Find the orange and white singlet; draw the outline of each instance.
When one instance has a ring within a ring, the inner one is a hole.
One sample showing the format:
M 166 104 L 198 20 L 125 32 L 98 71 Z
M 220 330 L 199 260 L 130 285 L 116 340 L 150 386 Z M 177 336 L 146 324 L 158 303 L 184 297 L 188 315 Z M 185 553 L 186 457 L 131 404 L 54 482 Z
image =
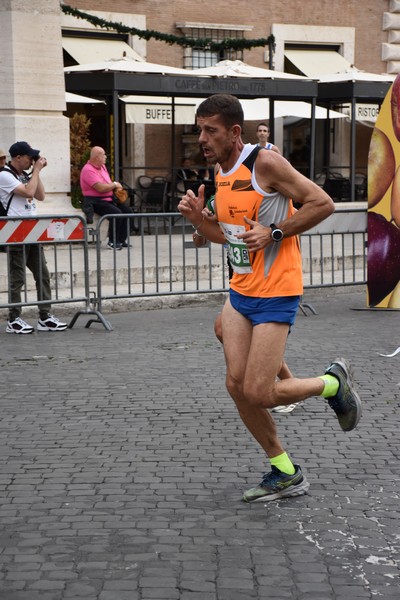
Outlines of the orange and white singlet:
M 277 192 L 267 193 L 258 186 L 254 171 L 254 163 L 261 148 L 256 145 L 246 144 L 236 164 L 229 172 L 225 173 L 220 168 L 216 176 L 216 187 L 215 208 L 218 221 L 226 239 L 228 254 L 234 273 L 229 286 L 237 292 L 246 296 L 264 298 L 301 295 L 303 291 L 302 274 L 302 264 L 298 236 L 286 237 L 279 243 L 274 242 L 260 251 L 249 253 L 246 244 L 235 236 L 251 228 L 244 222 L 244 216 L 268 227 L 273 223 L 279 223 L 295 213 L 292 201 Z

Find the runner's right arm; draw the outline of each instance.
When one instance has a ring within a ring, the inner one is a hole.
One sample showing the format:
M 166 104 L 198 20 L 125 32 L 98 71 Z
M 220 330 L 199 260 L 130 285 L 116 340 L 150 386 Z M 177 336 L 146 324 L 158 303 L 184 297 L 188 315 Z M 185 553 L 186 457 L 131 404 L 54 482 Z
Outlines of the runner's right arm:
M 210 217 L 205 214 L 204 209 L 204 192 L 205 186 L 201 185 L 199 188 L 198 196 L 195 196 L 194 192 L 190 189 L 181 199 L 178 206 L 179 212 L 190 221 L 198 235 L 201 235 L 211 242 L 223 244 L 225 243 L 225 238 L 215 217 Z

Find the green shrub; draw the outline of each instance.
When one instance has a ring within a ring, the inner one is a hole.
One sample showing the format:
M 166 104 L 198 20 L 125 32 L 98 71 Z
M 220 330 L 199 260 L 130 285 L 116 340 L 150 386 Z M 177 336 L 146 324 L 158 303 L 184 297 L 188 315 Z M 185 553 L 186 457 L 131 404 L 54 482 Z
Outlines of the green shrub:
M 89 131 L 91 123 L 90 119 L 84 114 L 75 113 L 70 119 L 70 150 L 71 172 L 71 202 L 74 208 L 82 208 L 82 194 L 79 181 L 80 175 L 80 171 L 89 158 L 91 146 L 91 142 L 89 138 Z

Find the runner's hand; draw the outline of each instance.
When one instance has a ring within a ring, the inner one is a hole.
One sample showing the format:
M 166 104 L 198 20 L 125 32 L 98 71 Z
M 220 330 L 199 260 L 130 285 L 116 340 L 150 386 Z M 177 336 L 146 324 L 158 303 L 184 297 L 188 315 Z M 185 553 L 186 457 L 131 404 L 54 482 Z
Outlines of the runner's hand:
M 196 227 L 203 219 L 202 211 L 204 207 L 204 191 L 205 187 L 203 183 L 199 188 L 198 195 L 197 197 L 193 191 L 189 189 L 185 195 L 181 199 L 177 207 L 179 212 L 185 217 Z
M 271 234 L 271 230 L 269 227 L 265 227 L 256 221 L 252 220 L 245 216 L 244 220 L 249 226 L 250 224 L 250 229 L 242 234 L 238 234 L 236 238 L 242 239 L 246 244 L 250 252 L 255 252 L 264 248 L 269 245 L 272 241 Z

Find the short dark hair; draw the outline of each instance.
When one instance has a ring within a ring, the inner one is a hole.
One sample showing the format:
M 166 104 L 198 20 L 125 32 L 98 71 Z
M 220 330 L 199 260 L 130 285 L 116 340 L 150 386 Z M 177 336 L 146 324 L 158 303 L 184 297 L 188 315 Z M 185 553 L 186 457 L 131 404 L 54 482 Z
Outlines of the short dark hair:
M 261 125 L 262 126 L 263 126 L 269 129 L 270 129 L 269 124 L 264 122 L 260 122 L 257 126 L 257 131 Z
M 198 107 L 196 113 L 196 117 L 209 117 L 219 115 L 222 121 L 227 128 L 237 124 L 243 129 L 244 115 L 242 105 L 236 97 L 228 94 L 214 94 L 202 102 Z

